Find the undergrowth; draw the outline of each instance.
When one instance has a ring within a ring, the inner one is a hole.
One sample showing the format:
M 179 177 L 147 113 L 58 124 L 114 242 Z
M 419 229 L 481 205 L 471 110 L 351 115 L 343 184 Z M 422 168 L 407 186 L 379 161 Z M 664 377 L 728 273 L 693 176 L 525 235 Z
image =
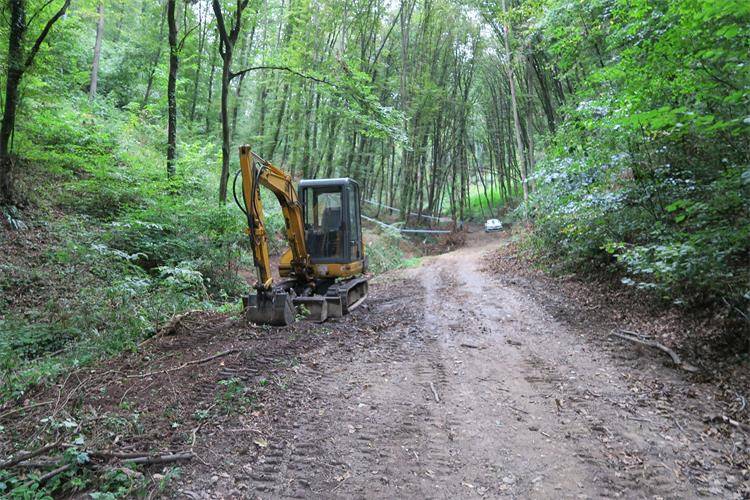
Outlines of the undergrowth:
M 378 274 L 388 270 L 408 268 L 419 265 L 420 259 L 417 257 L 408 257 L 402 248 L 408 244 L 402 235 L 396 231 L 387 230 L 379 232 L 374 240 L 367 242 L 366 252 L 369 271 Z
M 189 309 L 217 308 L 246 292 L 247 285 L 236 273 L 239 266 L 248 266 L 243 219 L 233 205 L 221 206 L 215 199 L 217 148 L 199 139 L 181 145 L 176 176 L 167 180 L 159 139 L 163 133 L 139 112 L 116 109 L 102 100 L 90 105 L 84 98 L 41 103 L 31 101 L 27 108 L 35 119 L 22 121 L 16 133 L 16 147 L 24 167 L 19 183 L 28 202 L 22 211 L 4 209 L 4 221 L 16 220 L 22 229 L 0 232 L 0 245 L 6 249 L 0 257 L 0 405 L 24 399 L 29 389 L 69 369 L 134 347 L 172 317 Z

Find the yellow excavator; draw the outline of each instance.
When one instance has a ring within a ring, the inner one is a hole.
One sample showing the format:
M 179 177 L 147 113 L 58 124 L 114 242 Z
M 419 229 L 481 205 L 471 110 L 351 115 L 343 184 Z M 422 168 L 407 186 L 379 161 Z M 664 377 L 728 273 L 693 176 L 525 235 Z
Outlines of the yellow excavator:
M 367 296 L 366 258 L 361 226 L 359 184 L 351 178 L 300 180 L 299 192 L 294 188 L 291 176 L 251 150 L 249 145 L 239 147 L 240 169 L 234 179 L 233 190 L 235 202 L 246 216 L 257 280 L 254 286 L 256 293 L 243 298 L 247 318 L 251 323 L 284 326 L 294 322 L 298 313 L 311 320 L 321 322 L 333 317 L 340 317 L 359 306 Z M 259 189 L 260 185 L 272 191 L 281 205 L 289 248 L 281 255 L 278 274 L 284 279 L 274 283 L 269 255 L 268 233 L 265 228 L 265 217 Z M 242 200 L 238 199 L 236 185 L 241 174 Z

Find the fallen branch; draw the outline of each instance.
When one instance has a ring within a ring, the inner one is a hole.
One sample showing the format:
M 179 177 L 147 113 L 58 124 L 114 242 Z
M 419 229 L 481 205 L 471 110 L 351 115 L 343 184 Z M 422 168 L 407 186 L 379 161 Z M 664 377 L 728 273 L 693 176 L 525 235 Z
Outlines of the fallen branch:
M 24 461 L 20 463 L 14 465 L 13 467 L 17 468 L 30 469 L 45 469 L 56 466 L 59 466 L 59 460 L 54 459 L 47 459 L 49 460 L 28 461 Z
M 14 466 L 20 463 L 31 459 L 39 456 L 51 450 L 57 448 L 60 444 L 63 438 L 59 438 L 56 442 L 49 444 L 37 449 L 30 452 L 22 453 L 12 459 L 6 461 L 0 464 L 0 469 L 6 469 Z
M 56 401 L 50 400 L 48 401 L 40 402 L 25 406 L 21 406 L 10 410 L 0 414 L 0 419 L 2 419 L 13 414 L 17 413 L 37 407 L 49 405 Z
M 239 352 L 239 349 L 231 349 L 205 358 L 184 363 L 182 365 L 168 369 L 158 371 L 148 372 L 143 374 L 131 375 L 127 375 L 126 378 L 146 378 L 154 375 L 174 372 L 191 366 L 202 364 L 227 355 Z
M 72 464 L 66 464 L 55 469 L 43 475 L 39 479 L 39 484 L 42 484 L 60 474 L 66 471 L 72 467 Z
M 508 407 L 519 412 L 523 413 L 528 415 L 529 413 L 528 412 L 524 410 L 511 405 L 508 405 Z
M 204 419 L 199 425 L 192 430 L 192 436 L 190 448 L 190 451 L 193 452 L 196 442 L 198 433 L 208 421 L 208 419 Z M 206 411 L 208 413 L 216 406 L 216 402 L 209 407 Z
M 695 372 L 699 371 L 697 367 L 681 360 L 681 359 L 677 353 L 668 347 L 658 342 L 629 334 L 627 334 L 616 332 L 611 332 L 610 335 L 643 345 L 656 348 L 669 355 L 674 364 L 686 371 L 691 372 Z
M 72 464 L 65 464 L 54 469 L 48 472 L 41 476 L 38 480 L 34 480 L 28 481 L 24 484 L 24 487 L 28 488 L 32 486 L 36 482 L 41 485 L 58 475 L 72 468 Z
M 482 349 L 483 347 L 477 345 L 466 343 L 461 343 L 460 346 L 461 347 L 473 349 Z
M 435 399 L 435 401 L 439 403 L 440 401 L 440 399 L 437 391 L 433 383 L 431 381 L 429 384 Z
M 185 460 L 189 460 L 193 456 L 193 452 L 188 452 L 180 453 L 171 451 L 163 452 L 121 452 L 101 450 L 84 450 L 90 457 L 105 460 L 120 460 L 125 462 L 129 462 L 141 464 L 153 464 L 162 463 Z
M 186 453 L 150 456 L 144 456 L 142 457 L 125 459 L 124 461 L 129 463 L 143 465 L 150 465 L 168 463 L 179 461 L 184 461 L 191 460 L 195 455 L 191 452 Z

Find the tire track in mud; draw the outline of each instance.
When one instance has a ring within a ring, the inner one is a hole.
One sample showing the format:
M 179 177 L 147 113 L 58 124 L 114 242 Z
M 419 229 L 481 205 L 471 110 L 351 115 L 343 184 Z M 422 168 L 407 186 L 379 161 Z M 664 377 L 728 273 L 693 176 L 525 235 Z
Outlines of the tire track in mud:
M 324 344 L 319 350 L 302 355 L 301 365 L 295 370 L 293 381 L 279 400 L 285 408 L 273 418 L 274 428 L 267 447 L 256 457 L 250 473 L 242 477 L 250 482 L 253 494 L 259 497 L 300 498 L 340 494 L 336 487 L 355 485 L 360 477 L 367 478 L 365 487 L 371 491 L 370 476 L 381 482 L 389 474 L 387 463 L 392 455 L 402 453 L 400 448 L 389 445 L 392 440 L 402 440 L 418 431 L 420 423 L 413 420 L 425 412 L 412 402 L 410 391 L 405 391 L 402 401 L 392 401 L 382 407 L 366 394 L 383 378 L 390 377 L 390 365 L 415 358 L 422 349 L 418 329 L 410 325 L 415 322 L 414 313 L 421 310 L 419 290 L 409 284 L 400 287 L 415 288 L 409 296 L 372 300 L 368 306 L 382 311 L 390 316 L 390 320 L 380 325 L 364 324 L 371 332 L 368 336 L 344 339 L 345 345 Z M 221 373 L 227 377 L 239 377 L 244 380 L 248 374 L 257 377 L 264 364 L 256 359 L 244 366 L 255 366 L 252 370 L 228 367 Z M 357 328 L 356 316 L 350 319 Z M 268 406 L 275 406 L 275 401 L 267 401 Z M 239 359 L 235 365 L 244 365 Z M 357 370 L 348 370 L 355 365 Z M 382 470 L 383 476 L 376 476 Z

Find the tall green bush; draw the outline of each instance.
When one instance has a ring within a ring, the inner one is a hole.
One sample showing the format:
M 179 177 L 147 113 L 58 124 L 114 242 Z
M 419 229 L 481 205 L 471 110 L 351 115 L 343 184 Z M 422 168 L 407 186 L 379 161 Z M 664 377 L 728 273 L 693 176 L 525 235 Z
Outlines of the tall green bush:
M 556 57 L 562 71 L 571 75 L 588 63 L 592 69 L 564 110 L 564 121 L 553 138 L 535 179 L 539 190 L 534 195 L 537 249 L 576 266 L 604 266 L 614 263 L 624 275 L 623 283 L 656 292 L 660 297 L 680 303 L 731 306 L 734 313 L 747 311 L 750 303 L 750 93 L 750 67 L 747 63 L 750 36 L 750 3 L 738 1 L 685 0 L 665 2 L 606 0 L 577 5 L 551 0 L 536 27 L 551 54 Z M 587 44 L 598 43 L 598 57 L 582 61 Z M 571 26 L 581 26 L 579 15 L 591 20 L 588 38 Z

